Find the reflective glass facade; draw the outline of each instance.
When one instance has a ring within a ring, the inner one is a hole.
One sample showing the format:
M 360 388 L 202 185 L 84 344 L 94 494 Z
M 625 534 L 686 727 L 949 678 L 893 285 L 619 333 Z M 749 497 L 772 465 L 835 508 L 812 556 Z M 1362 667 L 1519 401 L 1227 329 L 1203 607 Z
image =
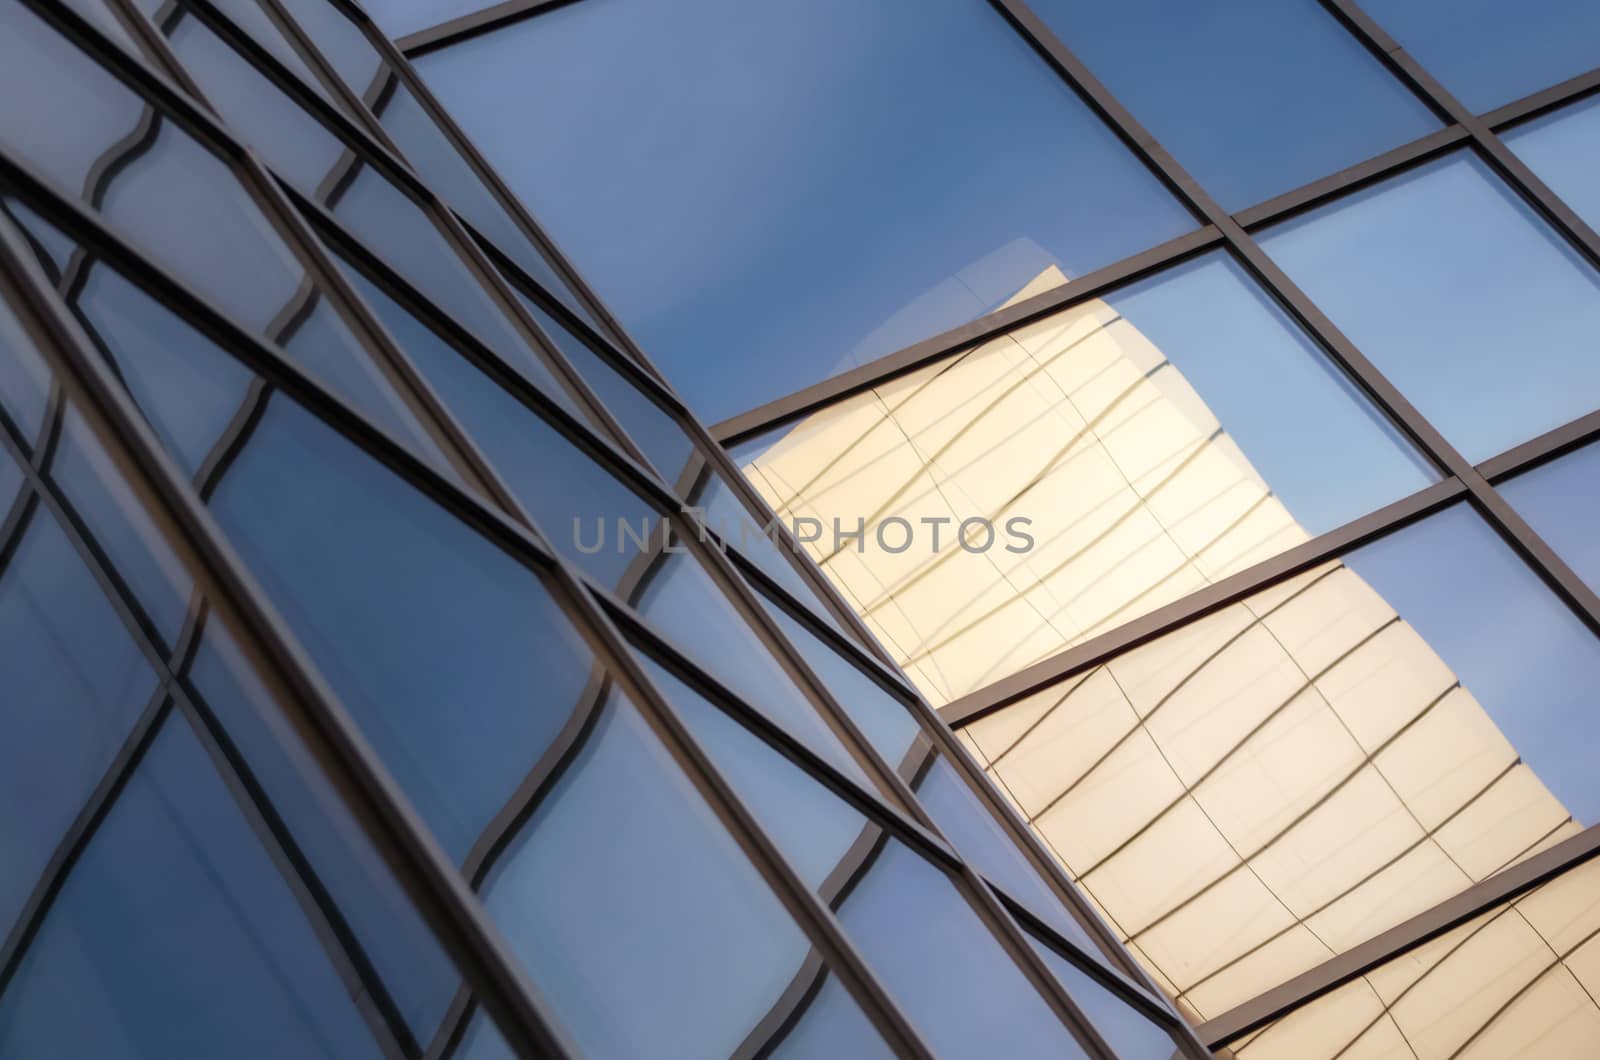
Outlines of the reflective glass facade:
M 1205 1056 L 1193 1031 L 852 609 L 786 533 L 743 534 L 772 520 L 758 494 L 528 211 L 381 31 L 357 7 L 327 0 L 0 0 L 0 824 L 0 1057 L 328 1057 Z M 1108 261 L 1154 230 L 1095 252 Z
M 950 724 L 1021 818 L 1208 1046 L 1241 1056 L 1590 1057 L 1600 1050 L 1590 971 L 1596 884 L 1600 571 L 1594 531 L 1600 446 L 1600 237 L 1597 8 L 1577 2 L 975 0 L 926 6 L 513 1 L 488 10 L 385 4 L 377 14 L 680 387 L 878 645 Z M 1093 989 L 1073 988 L 1076 965 L 1059 974 L 1115 1052 L 1158 1055 Z M 891 762 L 906 738 L 889 725 L 858 723 Z M 712 511 L 724 537 L 760 539 L 739 510 Z M 835 692 L 882 673 L 816 666 Z M 984 870 L 1027 903 L 1028 884 L 990 860 Z M 931 811 L 941 805 L 936 770 L 911 785 Z M 975 859 L 974 832 L 941 818 L 940 830 Z

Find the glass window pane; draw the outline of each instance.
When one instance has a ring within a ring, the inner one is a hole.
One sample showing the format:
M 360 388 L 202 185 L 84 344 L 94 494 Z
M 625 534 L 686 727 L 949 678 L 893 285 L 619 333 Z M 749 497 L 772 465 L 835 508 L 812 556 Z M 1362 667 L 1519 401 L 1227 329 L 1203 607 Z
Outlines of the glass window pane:
M 283 0 L 282 5 L 350 89 L 369 104 L 376 100 L 392 75 L 361 30 L 327 0 Z
M 1033 0 L 1032 9 L 1205 188 L 1229 211 L 1237 211 L 1432 132 L 1439 121 L 1315 0 L 1238 0 L 1226 3 L 1192 3 L 1185 0 Z
M 1600 751 L 1600 725 L 1590 693 L 1600 679 L 1600 643 L 1472 509 L 1464 503 L 1245 599 L 964 727 L 1006 793 L 1139 957 L 1202 1020 L 1219 1014 L 1600 820 L 1600 788 L 1591 765 Z
M 344 145 L 196 17 L 187 14 L 165 31 L 170 47 L 213 106 L 241 140 L 258 149 L 269 166 L 312 197 L 332 175 L 345 150 Z M 239 6 L 255 7 L 254 0 L 242 0 Z
M 88 332 L 113 363 L 121 379 L 173 456 L 192 476 L 216 457 L 245 406 L 257 400 L 251 384 L 260 385 L 254 374 L 182 318 L 106 264 L 86 258 L 77 282 L 70 285 L 69 303 Z M 446 473 L 454 475 L 447 460 L 387 378 L 360 349 L 327 300 L 312 287 L 301 288 L 285 311 L 289 318 L 273 334 L 291 360 L 305 368 L 367 416 L 406 441 Z M 43 232 L 51 239 L 69 238 L 19 203 L 7 199 L 5 205 L 30 232 Z
M 499 860 L 482 889 L 485 903 L 513 948 L 586 1055 L 688 1057 L 730 1055 L 781 997 L 811 949 L 806 939 L 712 811 L 630 703 L 613 693 L 585 734 L 581 747 Z
M 69 875 L 0 1002 L 0 1057 L 119 1057 L 221 1055 L 255 1060 L 292 1056 L 336 1060 L 383 1057 L 320 938 L 181 717 L 168 720 Z
M 323 772 L 322 766 L 307 753 L 280 703 L 267 690 L 229 632 L 216 619 L 210 619 L 185 675 L 198 700 L 216 717 L 346 923 L 417 1040 L 427 1042 L 434 1036 L 461 979 L 403 890 Z
M 644 394 L 641 389 L 520 291 L 515 292 L 573 368 L 584 380 L 654 467 L 669 487 L 678 488 L 686 465 L 693 463 L 694 444 L 672 416 Z
M 1230 256 L 1217 252 L 1129 285 L 813 413 L 741 450 L 742 470 L 931 702 L 954 699 L 1431 484 L 1438 475 Z
M 4 524 L 17 505 L 25 484 L 25 475 L 7 450 L 0 448 L 0 524 Z
M 1600 406 L 1600 359 L 1593 356 L 1592 337 L 1600 328 L 1600 278 L 1473 155 L 1457 153 L 1266 231 L 1261 245 L 1380 369 L 1471 461 L 1478 462 Z
M 1040 291 L 1190 230 L 1195 221 L 994 10 L 969 0 L 926 0 L 911 19 L 896 2 L 702 0 L 667 5 L 629 0 L 601 0 L 564 7 L 419 58 L 416 66 L 459 122 L 703 419 L 715 422 L 970 320 L 1020 295 Z M 563 106 L 529 108 L 513 101 L 557 98 Z
M 802 771 L 646 657 L 640 659 L 705 751 L 801 876 L 836 912 L 855 944 L 938 1055 L 966 1056 L 1082 1055 L 1081 1049 L 943 872 L 806 776 Z
M 1098 981 L 1029 933 L 1028 941 L 1115 1053 L 1120 1060 L 1171 1060 L 1178 1052 L 1173 1038 Z
M 1499 134 L 1515 153 L 1591 227 L 1600 228 L 1600 99 L 1596 97 Z
M 1570 567 L 1595 590 L 1600 593 L 1600 535 L 1595 532 L 1600 523 L 1600 445 L 1591 445 L 1499 485 L 1499 489 Z
M 908 754 L 923 731 L 907 707 L 785 611 L 758 593 L 757 598 L 790 643 L 818 676 L 876 751 L 894 768 L 898 769 L 907 764 Z
M 590 654 L 538 577 L 340 439 L 296 406 L 273 400 L 211 500 L 212 512 L 448 852 L 460 860 L 568 720 L 590 675 Z
M 59 525 L 43 506 L 36 504 L 21 541 L 0 570 L 0 676 L 5 686 L 4 737 L 0 742 L 0 881 L 0 934 L 7 933 L 61 839 L 106 771 L 156 687 L 156 677 Z
M 1543 0 L 1535 4 L 1520 4 L 1504 0 L 1365 0 L 1364 9 L 1454 95 L 1475 112 L 1483 112 L 1600 66 L 1600 8 L 1585 0 Z
M 331 98 L 293 44 L 285 37 L 276 24 L 256 0 L 214 0 L 215 6 L 227 19 L 324 98 Z M 184 8 L 188 8 L 187 0 L 177 0 Z M 183 21 L 192 22 L 197 19 L 192 15 Z M 181 55 L 187 66 L 189 56 Z

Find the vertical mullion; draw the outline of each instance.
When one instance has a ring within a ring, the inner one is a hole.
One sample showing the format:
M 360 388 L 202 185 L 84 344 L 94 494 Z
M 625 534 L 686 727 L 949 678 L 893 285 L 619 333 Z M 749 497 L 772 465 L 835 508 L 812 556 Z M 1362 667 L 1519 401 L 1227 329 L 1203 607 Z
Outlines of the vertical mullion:
M 577 1054 L 541 999 L 523 976 L 497 930 L 321 676 L 153 434 L 34 263 L 29 248 L 8 218 L 0 218 L 0 268 L 22 298 L 21 310 L 35 319 L 47 334 L 40 350 L 57 369 L 62 382 L 81 396 L 81 410 L 98 429 L 135 490 L 144 493 L 155 515 L 194 556 L 213 602 L 225 605 L 237 618 L 266 675 L 288 693 L 279 700 L 334 787 L 343 794 L 353 814 L 365 824 L 376 847 L 463 972 L 474 984 L 510 1045 L 530 1055 L 565 1057 Z

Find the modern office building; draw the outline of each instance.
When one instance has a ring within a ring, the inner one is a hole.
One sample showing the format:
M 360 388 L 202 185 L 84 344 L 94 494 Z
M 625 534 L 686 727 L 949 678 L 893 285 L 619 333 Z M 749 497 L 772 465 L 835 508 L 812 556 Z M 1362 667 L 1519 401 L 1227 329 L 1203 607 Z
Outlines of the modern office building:
M 727 544 L 699 521 L 767 523 L 759 497 L 384 36 L 358 9 L 327 0 L 4 0 L 0 25 L 0 597 L 0 1057 L 36 1058 L 1133 1056 L 1205 1056 L 1191 1028 L 818 570 L 782 534 Z
M 223 0 L 0 0 L 0 909 L 0 1057 L 563 1057 L 1588 1057 L 1600 1052 L 1600 769 L 1600 355 L 1600 10 L 1582 1 L 1308 0 L 508 0 Z
M 1600 196 L 1600 9 L 1589 3 L 1416 0 L 919 0 L 918 4 L 840 0 L 402 4 L 374 12 L 471 137 L 703 419 L 879 644 L 937 709 L 1133 956 L 1210 1045 L 1245 1057 L 1600 1055 L 1596 776 L 1600 752 L 1600 554 L 1593 529 L 1600 486 Z

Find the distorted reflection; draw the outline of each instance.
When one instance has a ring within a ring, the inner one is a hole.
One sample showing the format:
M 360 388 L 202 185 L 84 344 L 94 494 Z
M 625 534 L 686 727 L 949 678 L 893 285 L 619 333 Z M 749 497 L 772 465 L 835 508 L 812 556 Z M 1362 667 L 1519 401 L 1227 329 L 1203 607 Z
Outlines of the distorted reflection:
M 1234 1049 L 1240 1060 L 1331 1060 L 1335 1057 L 1427 1059 L 1537 1057 L 1541 1060 L 1575 1060 L 1592 1057 L 1600 1037 L 1600 941 L 1600 862 L 1591 861 L 1507 904 L 1483 914 L 1276 1021 Z
M 1081 305 L 884 384 L 735 451 L 746 473 L 821 566 L 931 701 L 947 702 L 1428 484 L 1436 476 L 1230 258 L 1212 254 L 1154 279 Z M 1019 300 L 1060 281 L 1051 271 L 1017 294 Z
M 1600 650 L 1578 622 L 1468 508 L 1459 506 L 1334 562 L 1324 564 L 977 721 L 963 729 L 997 781 L 1155 976 L 1195 1016 L 1209 1019 L 1595 822 L 1600 806 L 1592 765 L 1600 739 L 1588 692 L 1600 679 Z

